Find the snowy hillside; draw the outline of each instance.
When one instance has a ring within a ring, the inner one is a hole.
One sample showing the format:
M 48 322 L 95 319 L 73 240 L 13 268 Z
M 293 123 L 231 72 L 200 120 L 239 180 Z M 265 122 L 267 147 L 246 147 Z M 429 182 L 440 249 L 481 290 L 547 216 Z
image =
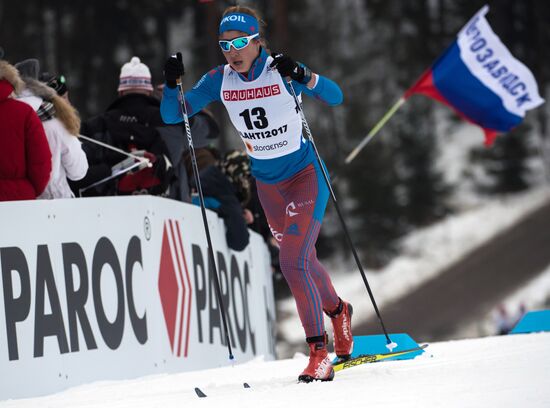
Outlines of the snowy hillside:
M 55 395 L 34 399 L 0 402 L 1 408 L 54 407 L 88 408 L 99 407 L 134 408 L 149 407 L 263 407 L 383 407 L 387 408 L 444 407 L 448 408 L 485 407 L 550 407 L 549 373 L 550 369 L 550 333 L 524 335 L 511 335 L 431 344 L 425 353 L 414 360 L 392 361 L 361 366 L 338 373 L 333 383 L 296 384 L 296 377 L 307 363 L 307 358 L 301 354 L 292 359 L 269 362 L 258 360 L 245 364 L 196 372 L 147 377 L 131 381 L 103 382 L 77 387 Z M 194 390 L 198 386 L 208 397 L 199 399 Z M 250 385 L 250 390 L 243 387 L 244 381 Z

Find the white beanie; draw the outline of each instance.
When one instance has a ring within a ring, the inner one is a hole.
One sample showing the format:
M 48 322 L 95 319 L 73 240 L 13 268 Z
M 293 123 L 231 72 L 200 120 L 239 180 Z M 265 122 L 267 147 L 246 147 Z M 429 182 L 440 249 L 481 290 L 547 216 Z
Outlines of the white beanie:
M 140 89 L 149 91 L 153 90 L 151 79 L 151 74 L 149 68 L 141 62 L 139 58 L 134 56 L 131 61 L 123 65 L 121 69 L 118 91 L 122 91 L 134 89 Z

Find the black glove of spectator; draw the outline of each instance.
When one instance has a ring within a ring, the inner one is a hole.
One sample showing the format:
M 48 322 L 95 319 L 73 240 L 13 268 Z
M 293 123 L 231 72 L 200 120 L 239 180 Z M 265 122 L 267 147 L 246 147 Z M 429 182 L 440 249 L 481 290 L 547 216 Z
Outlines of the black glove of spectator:
M 270 66 L 277 69 L 282 76 L 287 77 L 287 76 L 296 81 L 303 84 L 307 84 L 311 79 L 312 74 L 310 69 L 304 65 L 300 63 L 295 62 L 292 58 L 284 54 L 278 53 L 273 53 L 272 56 L 274 59 Z
M 166 62 L 164 68 L 164 73 L 166 84 L 169 88 L 175 88 L 177 85 L 177 79 L 184 75 L 184 66 L 182 60 L 182 55 L 178 52 L 176 57 L 171 56 Z

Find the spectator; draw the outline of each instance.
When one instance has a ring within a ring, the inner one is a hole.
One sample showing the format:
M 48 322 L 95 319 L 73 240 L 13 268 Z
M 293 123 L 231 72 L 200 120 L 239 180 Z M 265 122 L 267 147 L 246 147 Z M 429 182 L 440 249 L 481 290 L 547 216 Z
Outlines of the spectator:
M 17 99 L 28 104 L 36 111 L 43 125 L 52 155 L 52 173 L 46 189 L 38 198 L 48 199 L 61 198 L 72 198 L 74 195 L 68 184 L 67 178 L 74 180 L 82 179 L 86 174 L 88 167 L 87 159 L 78 138 L 80 125 L 80 120 L 76 111 L 67 100 L 59 96 L 52 88 L 37 80 L 38 76 L 39 64 L 38 60 L 29 59 L 15 65 L 21 69 L 25 87 Z
M 508 334 L 513 327 L 514 322 L 507 309 L 504 304 L 499 304 L 496 311 L 494 315 L 494 319 L 496 328 L 499 335 L 503 335 Z
M 208 110 L 204 109 L 189 119 L 190 123 L 197 163 L 199 171 L 209 166 L 217 163 L 219 159 L 216 149 L 211 147 L 211 141 L 217 138 L 220 132 L 219 127 L 212 114 Z M 181 171 L 188 183 L 194 184 L 194 175 L 192 167 L 187 137 L 164 139 L 173 155 L 179 159 L 181 164 Z M 190 184 L 185 185 L 187 197 L 190 197 Z
M 177 179 L 180 174 L 179 169 L 174 170 L 174 166 L 179 167 L 179 159 L 173 155 L 164 140 L 169 139 L 182 139 L 184 135 L 180 126 L 166 126 L 162 121 L 160 115 L 160 102 L 152 96 L 153 92 L 150 70 L 138 57 L 133 57 L 130 62 L 123 65 L 120 73 L 118 90 L 119 96 L 107 109 L 104 113 L 83 122 L 81 130 L 82 134 L 130 153 L 147 157 L 153 163 L 153 167 L 138 168 L 136 171 L 128 172 L 117 179 L 113 179 L 100 186 L 88 195 L 101 195 L 150 194 L 180 199 L 188 194 L 180 184 L 187 186 L 187 180 Z M 89 175 L 80 183 L 73 184 L 73 188 L 79 189 L 110 176 L 113 172 L 112 167 L 127 159 L 121 154 L 86 141 L 84 145 L 90 161 L 93 165 Z
M 49 179 L 52 165 L 51 160 L 51 154 L 43 127 L 37 115 L 31 107 L 24 103 L 14 99 L 14 93 L 20 92 L 24 86 L 17 69 L 5 61 L 0 61 L 0 142 L 2 146 L 0 150 L 0 201 L 34 199 L 44 191 Z
M 237 197 L 243 208 L 250 202 L 251 186 L 250 179 L 251 175 L 250 168 L 250 161 L 246 153 L 241 150 L 235 149 L 229 151 L 225 154 L 221 163 L 221 168 L 223 173 L 231 182 L 236 192 Z
M 205 200 L 205 206 L 215 211 L 223 218 L 226 229 L 226 240 L 229 248 L 238 251 L 245 249 L 249 242 L 249 232 L 245 220 L 242 206 L 240 201 L 239 188 L 234 185 L 224 172 L 224 162 L 219 160 L 219 153 L 214 149 L 201 148 L 196 151 L 202 189 Z M 190 156 L 186 155 L 185 157 L 189 172 L 192 172 Z M 193 203 L 199 205 L 199 200 L 198 196 L 193 196 Z M 191 183 L 192 187 L 195 187 L 194 179 Z
M 50 87 L 56 91 L 57 95 L 68 101 L 69 101 L 69 97 L 68 88 L 66 83 L 66 79 L 64 75 L 52 75 L 46 72 L 41 74 L 40 78 L 41 82 L 44 82 Z
M 272 269 L 276 276 L 281 276 L 279 261 L 279 246 L 272 234 L 257 194 L 256 184 L 254 179 L 251 174 L 250 165 L 250 161 L 245 151 L 235 149 L 226 153 L 222 162 L 222 171 L 231 182 L 236 191 L 236 194 L 243 208 L 243 214 L 245 221 L 250 229 L 254 230 L 262 236 L 269 249 Z
M 523 318 L 527 312 L 527 308 L 525 303 L 521 302 L 518 307 L 516 314 L 514 315 L 512 324 L 510 329 L 513 329 L 520 321 Z

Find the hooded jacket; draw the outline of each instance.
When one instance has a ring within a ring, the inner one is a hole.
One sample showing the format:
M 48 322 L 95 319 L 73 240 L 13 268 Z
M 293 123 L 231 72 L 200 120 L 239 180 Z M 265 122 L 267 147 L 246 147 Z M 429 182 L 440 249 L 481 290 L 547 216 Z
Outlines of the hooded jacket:
M 24 85 L 17 70 L 11 65 L 5 61 L 0 61 L 0 197 L 0 201 L 23 200 L 34 199 L 43 192 L 49 180 L 52 166 L 49 145 L 42 125 L 38 116 L 30 106 L 13 98 L 13 92 L 18 93 L 23 89 Z
M 40 117 L 42 122 L 52 155 L 52 171 L 50 180 L 45 190 L 38 198 L 48 199 L 59 198 L 70 198 L 75 196 L 69 186 L 67 179 L 78 180 L 85 176 L 88 169 L 88 162 L 78 137 L 80 125 L 80 120 L 76 111 L 66 100 L 58 96 L 56 92 L 45 84 L 30 78 L 24 78 L 25 87 L 18 97 L 19 100 L 28 104 L 37 112 L 44 107 L 43 102 L 51 102 L 50 114 L 44 114 Z

